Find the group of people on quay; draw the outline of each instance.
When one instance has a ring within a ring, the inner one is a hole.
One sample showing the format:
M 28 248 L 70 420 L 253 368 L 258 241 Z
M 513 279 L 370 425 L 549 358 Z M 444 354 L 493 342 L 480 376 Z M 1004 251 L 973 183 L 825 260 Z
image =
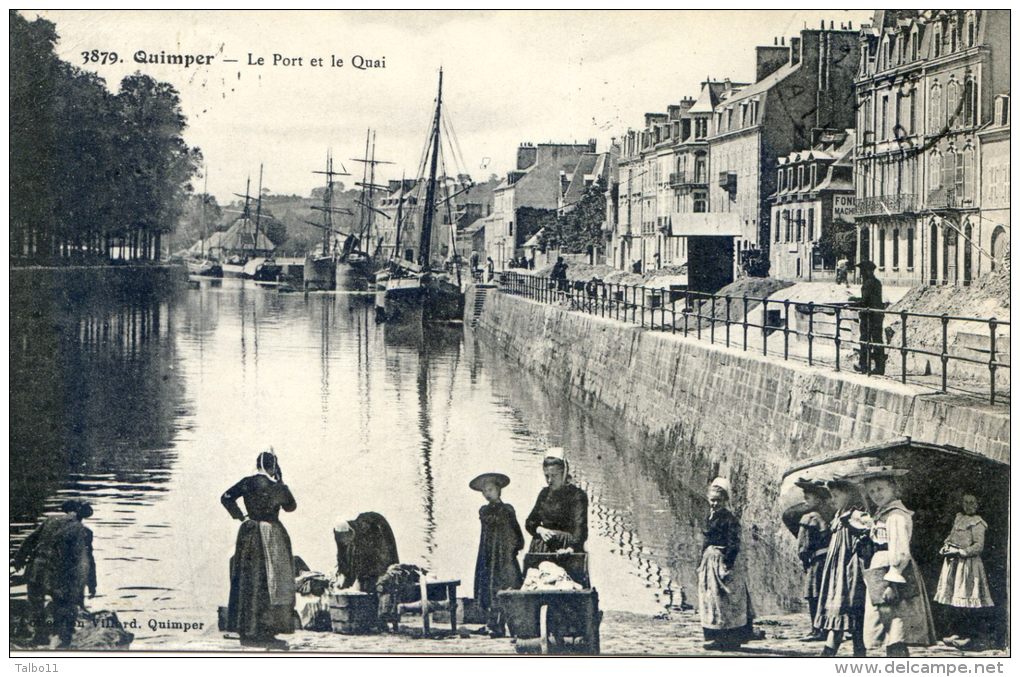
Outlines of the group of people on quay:
M 796 523 L 798 550 L 804 573 L 804 597 L 808 602 L 812 631 L 804 640 L 824 642 L 822 656 L 835 656 L 847 634 L 850 638 L 855 658 L 880 649 L 892 657 L 908 656 L 908 646 L 930 646 L 937 640 L 930 601 L 943 605 L 953 634 L 942 639 L 945 644 L 961 649 L 985 648 L 990 639 L 987 610 L 994 606 L 982 558 L 988 524 L 979 516 L 976 496 L 964 493 L 950 533 L 938 551 L 943 560 L 936 591 L 931 599 L 912 553 L 913 513 L 901 500 L 901 481 L 910 472 L 902 468 L 863 463 L 856 471 L 824 480 L 799 478 L 795 484 L 804 492 L 803 512 Z M 865 509 L 865 497 L 872 508 Z
M 242 522 L 230 566 L 230 590 L 225 629 L 238 634 L 243 645 L 273 646 L 279 642 L 274 636 L 293 632 L 296 594 L 294 557 L 289 537 L 278 516 L 281 509 L 288 512 L 297 509 L 295 499 L 283 480 L 281 466 L 273 450 L 258 454 L 255 474 L 244 478 L 224 492 L 220 500 L 232 517 Z M 500 473 L 483 473 L 469 482 L 469 487 L 481 493 L 486 502 L 479 510 L 481 532 L 474 577 L 474 600 L 485 616 L 486 624 L 477 632 L 496 637 L 505 636 L 508 620 L 496 597 L 500 591 L 520 589 L 525 579 L 517 556 L 524 548 L 524 538 L 514 508 L 501 500 L 501 490 L 510 484 L 510 478 Z M 340 518 L 333 528 L 337 551 L 336 575 L 331 584 L 338 588 L 386 595 L 391 591 L 387 584 L 408 574 L 425 575 L 418 567 L 400 563 L 393 532 L 382 514 L 368 512 L 349 520 Z M 583 553 L 588 534 L 587 520 L 588 504 L 586 493 L 572 482 L 562 448 L 548 449 L 542 464 L 547 486 L 542 489 L 524 525 L 531 538 L 529 553 Z M 380 618 L 385 616 L 380 604 Z
M 878 650 L 892 657 L 907 656 L 910 645 L 928 646 L 936 641 L 930 601 L 944 606 L 954 634 L 942 640 L 957 649 L 984 648 L 988 639 L 988 610 L 994 606 L 982 558 L 988 525 L 978 514 L 977 496 L 965 493 L 950 532 L 939 550 L 944 564 L 932 599 L 912 554 L 913 513 L 901 500 L 901 482 L 910 471 L 863 458 L 855 470 L 825 479 L 796 479 L 804 500 L 782 516 L 795 534 L 812 631 L 802 640 L 824 642 L 820 655 L 834 657 L 848 635 L 856 658 Z M 241 522 L 229 568 L 230 589 L 224 629 L 238 634 L 242 644 L 271 647 L 282 642 L 274 636 L 295 631 L 295 594 L 308 567 L 293 555 L 290 538 L 280 519 L 280 511 L 293 512 L 298 504 L 284 480 L 278 456 L 270 449 L 257 455 L 255 472 L 226 490 L 220 500 L 230 516 Z M 26 539 L 11 562 L 14 571 L 24 566 L 36 644 L 50 644 L 46 599 L 60 646 L 70 646 L 78 609 L 83 606 L 85 590 L 94 597 L 97 585 L 91 531 L 81 523 L 93 513 L 87 501 L 67 500 L 59 515 L 48 518 Z M 699 612 L 707 650 L 733 651 L 763 634 L 756 630 L 739 519 L 730 506 L 732 493 L 729 481 L 719 476 L 709 484 L 700 563 L 697 571 Z M 468 485 L 486 500 L 479 510 L 481 530 L 474 575 L 474 599 L 486 622 L 476 632 L 500 638 L 507 632 L 508 618 L 497 597 L 501 591 L 520 589 L 525 580 L 518 558 L 526 543 L 515 510 L 500 497 L 511 478 L 492 471 L 473 478 Z M 333 526 L 337 555 L 336 576 L 325 585 L 342 590 L 387 593 L 387 585 L 409 574 L 425 575 L 418 567 L 400 563 L 394 534 L 384 516 L 368 511 L 350 519 L 339 519 Z M 531 540 L 527 552 L 549 554 L 584 553 L 588 534 L 588 498 L 572 480 L 563 448 L 549 448 L 541 462 L 546 482 L 523 525 Z

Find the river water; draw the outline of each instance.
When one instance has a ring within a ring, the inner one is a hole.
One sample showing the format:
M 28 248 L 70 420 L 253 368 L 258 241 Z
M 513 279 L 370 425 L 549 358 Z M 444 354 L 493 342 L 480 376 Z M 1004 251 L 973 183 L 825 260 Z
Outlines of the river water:
M 116 610 L 122 619 L 139 618 L 141 637 L 157 638 L 144 624 L 150 619 L 215 623 L 216 607 L 227 603 L 227 566 L 238 528 L 218 502 L 223 490 L 253 471 L 256 454 L 274 446 L 299 508 L 282 516 L 296 553 L 316 570 L 328 572 L 335 562 L 333 522 L 368 510 L 385 514 L 394 529 L 401 561 L 422 564 L 437 576 L 462 579 L 461 595 L 470 595 L 479 533 L 477 510 L 484 500 L 466 485 L 478 472 L 499 471 L 512 477 L 503 499 L 514 506 L 522 524 L 543 484 L 540 461 L 547 446 L 565 446 L 576 481 L 589 492 L 591 571 L 603 608 L 656 614 L 685 587 L 691 603 L 699 549 L 698 514 L 676 519 L 677 507 L 633 452 L 634 439 L 564 398 L 550 385 L 502 362 L 468 330 L 375 324 L 371 296 L 352 294 L 283 294 L 235 280 L 166 297 L 88 300 L 76 305 L 20 308 L 11 317 L 11 548 L 69 495 L 91 500 L 99 596 L 89 607 Z

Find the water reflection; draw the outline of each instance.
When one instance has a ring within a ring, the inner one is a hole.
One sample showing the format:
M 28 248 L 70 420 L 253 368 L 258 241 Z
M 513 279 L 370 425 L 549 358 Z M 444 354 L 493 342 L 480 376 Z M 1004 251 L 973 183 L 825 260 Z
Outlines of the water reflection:
M 129 299 L 12 318 L 12 534 L 20 536 L 66 495 L 85 494 L 97 505 L 93 520 L 102 608 L 214 624 L 215 609 L 227 600 L 227 566 L 237 530 L 217 501 L 224 488 L 253 471 L 257 451 L 274 445 L 299 508 L 283 517 L 296 553 L 314 568 L 328 573 L 335 563 L 332 523 L 371 510 L 385 515 L 393 527 L 402 562 L 421 564 L 438 576 L 461 579 L 469 596 L 479 532 L 476 514 L 483 500 L 466 482 L 483 471 L 501 471 L 512 478 L 503 496 L 524 520 L 543 485 L 541 458 L 548 445 L 567 447 L 574 476 L 590 497 L 591 571 L 604 607 L 655 614 L 684 588 L 692 602 L 704 505 L 700 491 L 664 486 L 642 443 L 628 430 L 565 400 L 563 390 L 503 361 L 459 328 L 425 327 L 419 323 L 375 324 L 371 296 L 355 294 L 283 294 L 227 280 L 220 286 L 186 291 L 177 299 Z

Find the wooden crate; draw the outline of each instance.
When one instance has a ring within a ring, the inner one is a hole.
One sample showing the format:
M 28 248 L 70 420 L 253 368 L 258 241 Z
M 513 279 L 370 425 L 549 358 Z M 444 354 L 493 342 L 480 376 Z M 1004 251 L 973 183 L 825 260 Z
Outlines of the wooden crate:
M 346 591 L 329 595 L 329 611 L 333 632 L 343 634 L 359 634 L 374 631 L 378 624 L 378 599 L 375 594 L 351 591 Z

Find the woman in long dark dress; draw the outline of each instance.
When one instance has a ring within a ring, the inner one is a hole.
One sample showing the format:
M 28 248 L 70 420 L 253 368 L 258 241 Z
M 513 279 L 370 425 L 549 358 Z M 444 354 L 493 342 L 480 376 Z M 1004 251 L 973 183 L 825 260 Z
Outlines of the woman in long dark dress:
M 716 650 L 732 650 L 753 638 L 753 610 L 746 582 L 746 575 L 740 553 L 740 523 L 727 506 L 729 499 L 729 484 L 724 478 L 716 478 L 708 490 L 710 513 L 704 530 L 703 553 L 698 572 L 699 594 L 699 612 L 707 649 Z
M 341 589 L 354 588 L 362 592 L 375 592 L 378 579 L 385 574 L 390 566 L 399 562 L 397 547 L 392 529 L 384 516 L 374 512 L 365 512 L 350 520 L 338 520 L 333 529 L 337 552 L 337 572 L 342 578 Z
M 525 528 L 533 538 L 529 550 L 533 553 L 552 553 L 566 549 L 582 553 L 588 536 L 587 514 L 588 510 L 588 498 L 584 491 L 570 482 L 568 468 L 562 448 L 550 448 L 543 462 L 543 470 L 548 485 L 541 490 L 534 507 L 526 521 Z
M 290 512 L 296 510 L 296 502 L 288 487 L 282 481 L 282 475 L 276 455 L 271 450 L 258 454 L 256 474 L 243 479 L 225 492 L 220 501 L 233 518 L 241 521 L 230 569 L 230 594 L 228 608 L 228 630 L 239 633 L 242 643 L 262 643 L 271 641 L 276 634 L 294 632 L 295 589 L 292 551 L 289 536 L 278 517 L 280 509 Z M 246 515 L 237 505 L 237 499 L 243 499 Z

